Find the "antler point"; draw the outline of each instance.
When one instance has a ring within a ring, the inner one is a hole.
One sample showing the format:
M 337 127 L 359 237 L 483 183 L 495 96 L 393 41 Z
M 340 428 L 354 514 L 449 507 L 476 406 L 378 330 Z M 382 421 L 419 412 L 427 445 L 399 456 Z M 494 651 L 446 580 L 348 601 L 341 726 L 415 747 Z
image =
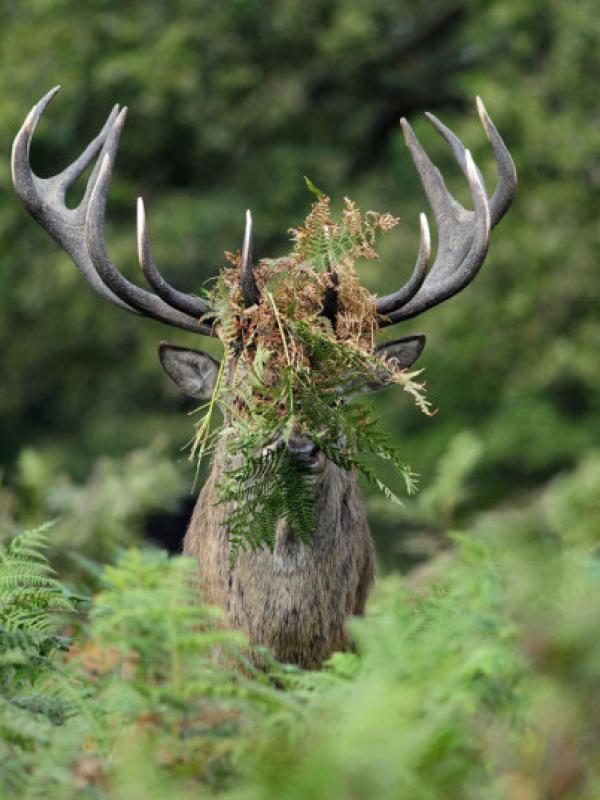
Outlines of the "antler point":
M 145 226 L 145 208 L 143 199 L 140 195 L 137 199 L 136 207 L 137 211 L 137 222 L 138 228 Z
M 404 116 L 400 120 L 400 124 L 406 143 L 408 143 L 412 133 L 412 129 L 408 121 Z
M 487 133 L 489 129 L 489 116 L 487 112 L 483 102 L 480 96 L 476 96 L 476 103 L 478 114 L 483 125 Z
M 126 120 L 128 112 L 127 106 L 124 106 L 120 111 L 116 120 L 115 125 L 122 128 Z

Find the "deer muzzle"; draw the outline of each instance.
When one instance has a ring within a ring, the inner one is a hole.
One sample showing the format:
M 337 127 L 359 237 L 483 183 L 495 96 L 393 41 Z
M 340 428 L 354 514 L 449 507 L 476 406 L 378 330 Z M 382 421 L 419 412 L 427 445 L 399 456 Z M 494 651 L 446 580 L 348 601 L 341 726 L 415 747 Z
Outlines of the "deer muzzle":
M 326 461 L 325 454 L 313 441 L 306 437 L 294 435 L 289 437 L 287 444 L 287 450 L 289 457 L 303 469 L 316 474 L 320 473 L 324 470 Z

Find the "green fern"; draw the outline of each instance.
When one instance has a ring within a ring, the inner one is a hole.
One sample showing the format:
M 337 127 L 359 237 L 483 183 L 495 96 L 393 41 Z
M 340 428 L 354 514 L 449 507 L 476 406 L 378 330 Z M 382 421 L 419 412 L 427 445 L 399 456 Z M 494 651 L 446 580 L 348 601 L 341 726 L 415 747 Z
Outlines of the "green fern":
M 276 386 L 266 384 L 262 379 L 269 351 L 258 350 L 259 357 L 250 382 L 245 376 L 224 391 L 234 393 L 246 403 L 246 417 L 236 419 L 235 424 L 214 432 L 215 440 L 223 442 L 226 459 L 231 466 L 225 470 L 218 487 L 219 503 L 227 506 L 226 524 L 229 538 L 231 563 L 235 564 L 240 551 L 247 547 L 253 551 L 263 548 L 275 550 L 277 523 L 286 521 L 301 541 L 309 545 L 316 526 L 316 506 L 315 485 L 312 477 L 287 455 L 285 441 L 292 430 L 304 432 L 321 448 L 329 460 L 346 471 L 357 470 L 392 501 L 401 504 L 400 499 L 377 475 L 366 459 L 371 456 L 392 465 L 403 478 L 408 492 L 415 492 L 415 477 L 389 436 L 379 431 L 370 407 L 343 402 L 344 384 L 373 380 L 382 368 L 381 361 L 341 342 L 332 341 L 323 322 L 321 329 L 288 318 L 280 311 L 282 323 L 295 339 L 305 346 L 310 358 L 310 366 L 300 370 L 289 367 L 282 369 Z M 254 400 L 257 387 L 260 393 L 260 404 Z M 268 445 L 276 434 L 276 445 Z M 314 372 L 318 370 L 318 384 Z
M 62 725 L 82 708 L 85 698 L 76 682 L 64 672 L 60 655 L 69 648 L 71 641 L 60 632 L 62 618 L 75 610 L 76 599 L 55 577 L 44 552 L 48 545 L 46 532 L 50 526 L 46 525 L 35 530 L 24 532 L 0 549 L 0 790 L 31 795 L 29 781 L 35 770 L 41 749 L 48 747 L 52 739 L 54 726 Z
M 230 561 L 234 565 L 240 551 L 247 545 L 253 551 L 266 547 L 273 552 L 276 542 L 276 529 L 279 521 L 287 521 L 300 539 L 308 544 L 316 524 L 315 499 L 310 475 L 302 472 L 287 455 L 282 442 L 277 448 L 268 449 L 259 456 L 248 454 L 240 467 L 226 470 L 224 478 L 219 486 L 219 504 L 229 504 L 230 509 L 226 521 L 230 544 Z M 245 446 L 237 436 L 236 447 Z
M 47 546 L 46 530 L 51 526 L 47 524 L 34 530 L 25 532 L 15 538 L 5 546 L 0 548 L 0 652 L 4 657 L 9 651 L 36 652 L 38 657 L 47 658 L 52 651 L 66 648 L 66 639 L 56 633 L 56 614 L 74 611 L 73 598 L 55 577 L 43 551 Z
M 234 271 L 220 275 L 211 299 L 220 323 L 219 334 L 225 345 L 225 355 L 213 397 L 203 408 L 192 446 L 192 457 L 218 451 L 227 466 L 218 485 L 218 503 L 226 507 L 225 519 L 232 565 L 243 548 L 275 550 L 277 525 L 285 521 L 299 539 L 309 545 L 317 523 L 315 483 L 312 476 L 287 454 L 286 442 L 293 432 L 312 439 L 332 462 L 347 471 L 358 470 L 393 502 L 400 502 L 396 494 L 378 478 L 367 459 L 372 456 L 392 465 L 404 478 L 408 492 L 415 491 L 414 476 L 389 437 L 379 432 L 369 408 L 344 402 L 344 395 L 366 383 L 398 378 L 371 350 L 376 318 L 371 297 L 352 274 L 354 258 L 378 258 L 372 246 L 377 233 L 385 233 L 398 221 L 391 216 L 369 212 L 364 216 L 346 197 L 340 221 L 331 219 L 330 201 L 307 179 L 308 189 L 317 196 L 303 228 L 292 230 L 294 245 L 291 255 L 278 260 L 260 262 L 266 271 L 261 274 L 263 302 L 247 310 L 240 303 L 238 267 L 240 258 L 227 254 Z M 314 284 L 335 265 L 344 271 L 346 339 L 334 332 L 318 301 L 314 303 Z M 419 386 L 407 377 L 404 385 L 424 411 L 428 409 Z M 218 402 L 225 410 L 225 423 L 212 429 L 212 412 Z

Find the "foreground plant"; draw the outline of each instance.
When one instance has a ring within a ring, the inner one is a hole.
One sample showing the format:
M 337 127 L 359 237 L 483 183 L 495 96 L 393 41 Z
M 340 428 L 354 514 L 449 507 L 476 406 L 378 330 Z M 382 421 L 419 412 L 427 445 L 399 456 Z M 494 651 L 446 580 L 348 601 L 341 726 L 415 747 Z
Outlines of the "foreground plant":
M 90 601 L 88 615 L 73 617 L 79 601 L 53 573 L 44 554 L 49 544 L 43 528 L 21 534 L 0 550 L 0 796 L 60 798 L 87 796 L 104 797 L 110 786 L 123 786 L 141 757 L 155 766 L 135 780 L 148 781 L 148 791 L 190 779 L 196 786 L 225 785 L 234 773 L 235 764 L 249 746 L 258 723 L 264 732 L 272 723 L 289 725 L 301 715 L 300 704 L 276 688 L 291 685 L 294 676 L 279 668 L 266 653 L 263 658 L 270 671 L 257 671 L 248 660 L 248 643 L 241 634 L 222 629 L 220 610 L 194 603 L 193 562 L 180 558 L 169 559 L 165 551 L 124 552 L 115 565 L 105 567 L 101 574 L 102 590 Z M 65 637 L 65 628 L 77 635 Z
M 69 649 L 70 639 L 61 633 L 59 624 L 61 619 L 75 610 L 75 599 L 57 579 L 45 556 L 48 525 L 22 533 L 0 548 L 0 765 L 0 791 L 10 793 L 18 790 L 36 765 L 35 751 L 48 745 L 55 725 L 63 724 L 78 710 L 78 692 L 75 681 L 62 670 L 59 655 Z
M 434 800 L 512 800 L 526 795 L 571 800 L 596 800 L 600 783 L 600 727 L 598 723 L 600 573 L 593 549 L 599 458 L 547 489 L 531 506 L 484 516 L 473 533 L 453 536 L 453 551 L 427 567 L 427 574 L 381 579 L 367 619 L 352 622 L 356 653 L 336 653 L 321 672 L 307 672 L 269 662 L 264 671 L 253 668 L 242 636 L 219 628 L 220 612 L 194 603 L 193 563 L 153 551 L 130 550 L 101 572 L 102 588 L 77 626 L 62 601 L 73 596 L 42 565 L 46 546 L 30 533 L 2 552 L 2 650 L 0 698 L 0 797 L 55 799 L 135 797 L 164 798 L 267 798 L 342 800 L 356 791 L 385 800 L 406 796 Z M 23 617 L 24 601 L 13 590 L 17 581 L 35 601 L 34 626 Z M 7 619 L 18 619 L 24 643 L 6 645 Z M 577 532 L 554 528 L 576 509 Z M 65 620 L 75 635 L 72 643 L 62 636 Z

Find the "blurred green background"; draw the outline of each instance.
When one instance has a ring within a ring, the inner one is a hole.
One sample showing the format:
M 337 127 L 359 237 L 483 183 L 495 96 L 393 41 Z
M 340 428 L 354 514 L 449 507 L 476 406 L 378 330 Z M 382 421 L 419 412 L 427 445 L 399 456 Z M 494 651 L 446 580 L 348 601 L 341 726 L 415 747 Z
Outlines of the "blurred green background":
M 559 474 L 591 461 L 600 444 L 600 295 L 598 288 L 600 169 L 600 18 L 594 3 L 495 1 L 323 0 L 133 1 L 5 0 L 0 5 L 0 366 L 0 517 L 6 530 L 61 515 L 60 535 L 82 554 L 105 558 L 115 542 L 128 542 L 149 529 L 182 537 L 195 474 L 182 449 L 192 434 L 191 404 L 171 386 L 159 367 L 156 351 L 160 339 L 216 347 L 122 312 L 93 294 L 64 253 L 26 215 L 12 191 L 9 166 L 10 143 L 31 106 L 55 83 L 64 87 L 42 120 L 32 150 L 32 162 L 40 176 L 54 174 L 75 157 L 100 127 L 115 101 L 130 107 L 110 199 L 107 239 L 112 257 L 126 273 L 139 279 L 135 250 L 135 196 L 145 197 L 157 262 L 174 285 L 195 293 L 224 264 L 223 251 L 240 246 L 245 207 L 254 210 L 257 256 L 277 256 L 287 251 L 288 229 L 303 220 L 311 202 L 302 177 L 307 174 L 338 203 L 347 194 L 361 206 L 401 215 L 401 225 L 383 242 L 381 263 L 362 266 L 364 284 L 383 294 L 409 276 L 418 244 L 418 212 L 428 207 L 398 127 L 399 116 L 406 115 L 460 200 L 469 197 L 463 177 L 421 112 L 431 109 L 460 135 L 493 186 L 493 158 L 475 110 L 474 96 L 480 94 L 515 158 L 520 188 L 513 208 L 493 234 L 490 253 L 480 276 L 465 292 L 421 318 L 393 329 L 393 336 L 422 330 L 429 340 L 421 361 L 437 416 L 428 420 L 398 391 L 377 399 L 384 427 L 393 433 L 422 482 L 423 492 L 402 512 L 378 497 L 369 497 L 371 522 L 385 566 L 423 558 L 441 532 L 488 509 L 524 506 Z M 155 518 L 162 509 L 175 513 L 169 522 Z

